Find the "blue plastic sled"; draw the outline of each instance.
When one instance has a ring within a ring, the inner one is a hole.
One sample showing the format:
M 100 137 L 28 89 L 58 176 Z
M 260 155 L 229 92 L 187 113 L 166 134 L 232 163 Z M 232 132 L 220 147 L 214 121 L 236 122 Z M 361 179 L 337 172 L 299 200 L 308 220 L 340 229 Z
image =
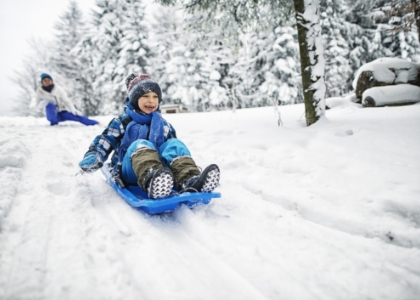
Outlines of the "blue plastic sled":
M 209 204 L 212 198 L 220 198 L 221 194 L 217 192 L 205 193 L 193 193 L 187 192 L 179 194 L 175 191 L 168 197 L 156 200 L 150 199 L 144 191 L 138 186 L 129 186 L 125 188 L 121 188 L 112 178 L 112 176 L 108 169 L 107 165 L 106 165 L 100 169 L 106 178 L 107 183 L 111 185 L 118 194 L 121 197 L 132 207 L 140 209 L 149 214 L 156 214 L 173 211 L 181 204 L 185 204 L 189 207 L 192 207 L 198 204 Z

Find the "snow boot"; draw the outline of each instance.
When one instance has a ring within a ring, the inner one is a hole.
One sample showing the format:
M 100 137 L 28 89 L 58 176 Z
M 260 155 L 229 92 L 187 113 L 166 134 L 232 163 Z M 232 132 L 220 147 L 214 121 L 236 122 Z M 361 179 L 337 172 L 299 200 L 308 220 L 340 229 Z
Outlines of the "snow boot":
M 182 190 L 186 192 L 212 192 L 218 185 L 220 178 L 220 170 L 216 164 L 211 164 L 199 175 L 194 176 L 185 181 L 185 182 L 182 186 Z
M 137 177 L 137 184 L 147 193 L 149 198 L 154 199 L 162 198 L 168 196 L 172 191 L 174 183 L 174 179 L 171 171 L 163 167 L 162 163 L 156 150 L 148 148 L 136 151 L 131 158 L 132 167 Z
M 172 173 L 169 169 L 163 168 L 157 169 L 150 169 L 143 181 L 143 186 L 145 186 L 145 190 L 147 193 L 149 198 L 156 199 L 163 198 L 170 195 L 172 191 L 174 185 L 174 181 Z
M 182 157 L 178 157 L 171 162 L 170 167 L 171 170 L 174 176 L 176 184 L 177 184 L 177 188 L 179 191 L 182 190 L 182 184 L 188 179 L 201 173 L 200 169 L 197 167 L 194 161 L 191 157 L 187 156 L 180 156 Z

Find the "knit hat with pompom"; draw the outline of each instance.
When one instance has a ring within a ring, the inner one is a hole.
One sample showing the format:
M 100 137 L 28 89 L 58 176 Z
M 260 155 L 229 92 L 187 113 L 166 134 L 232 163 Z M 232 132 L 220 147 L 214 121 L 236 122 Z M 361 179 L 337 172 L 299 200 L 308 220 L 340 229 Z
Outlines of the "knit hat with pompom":
M 134 106 L 135 109 L 139 110 L 138 99 L 144 95 L 150 92 L 154 92 L 158 95 L 159 103 L 162 101 L 162 94 L 161 89 L 158 83 L 151 78 L 148 74 L 142 74 L 137 77 L 133 74 L 130 74 L 126 79 L 125 83 L 126 83 L 128 95 L 130 103 Z

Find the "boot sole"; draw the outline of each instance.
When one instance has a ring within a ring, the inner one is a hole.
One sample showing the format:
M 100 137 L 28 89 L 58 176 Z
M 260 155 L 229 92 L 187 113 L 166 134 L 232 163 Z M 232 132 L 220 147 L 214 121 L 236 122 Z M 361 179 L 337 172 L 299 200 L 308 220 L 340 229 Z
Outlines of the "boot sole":
M 173 177 L 171 173 L 167 170 L 166 169 L 162 169 L 155 173 L 149 185 L 148 192 L 148 196 L 152 199 L 157 199 L 166 197 L 170 195 L 171 194 L 174 183 Z
M 211 192 L 218 186 L 220 178 L 220 171 L 218 168 L 214 168 L 208 172 L 204 183 L 201 189 L 202 192 Z

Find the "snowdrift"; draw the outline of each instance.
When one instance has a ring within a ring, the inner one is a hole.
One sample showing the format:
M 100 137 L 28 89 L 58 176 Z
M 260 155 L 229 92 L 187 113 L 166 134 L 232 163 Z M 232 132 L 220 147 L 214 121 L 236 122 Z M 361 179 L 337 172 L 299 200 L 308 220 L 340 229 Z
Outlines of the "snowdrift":
M 164 115 L 176 129 L 179 137 L 188 145 L 198 165 L 218 164 L 221 169 L 220 197 L 207 205 L 190 208 L 182 206 L 169 214 L 150 216 L 132 208 L 123 201 L 105 181 L 101 173 L 78 175 L 77 165 L 94 137 L 103 130 L 103 126 L 86 127 L 70 122 L 51 128 L 45 119 L 1 117 L 0 154 L 0 299 L 294 299 L 416 299 L 420 293 L 420 161 L 418 157 L 420 146 L 420 105 L 367 109 L 349 101 L 336 101 L 323 120 L 310 127 L 305 126 L 303 105 L 279 107 L 284 127 L 277 127 L 277 115 L 272 107 L 220 112 Z M 111 117 L 99 117 L 101 124 L 107 124 Z

